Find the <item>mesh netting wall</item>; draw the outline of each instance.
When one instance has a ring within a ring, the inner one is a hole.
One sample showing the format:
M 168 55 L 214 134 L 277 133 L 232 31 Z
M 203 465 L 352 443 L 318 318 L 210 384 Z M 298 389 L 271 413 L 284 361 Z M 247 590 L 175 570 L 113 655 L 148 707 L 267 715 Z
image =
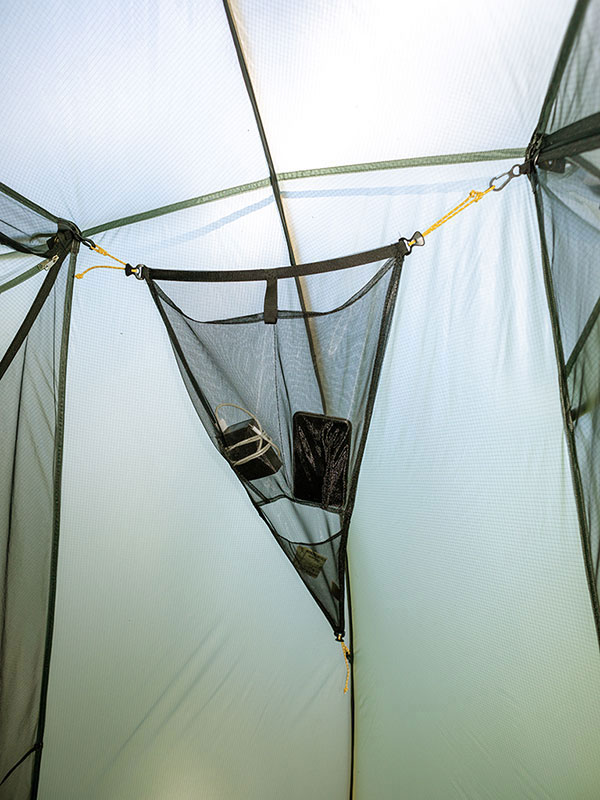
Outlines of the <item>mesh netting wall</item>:
M 25 798 L 30 796 L 35 754 L 41 745 L 39 719 L 40 704 L 42 700 L 47 640 L 47 624 L 54 541 L 58 531 L 58 513 L 62 400 L 61 370 L 66 364 L 66 332 L 72 277 L 66 261 L 60 269 L 53 286 L 26 337 L 0 380 L 0 439 L 2 443 L 0 470 L 0 779 L 0 798 Z M 10 296 L 9 291 L 0 296 L 0 306 Z
M 48 239 L 56 233 L 55 219 L 48 215 L 41 209 L 37 210 L 33 204 L 29 206 L 22 203 L 2 189 L 4 188 L 0 183 L 0 248 L 0 252 L 4 252 L 4 248 L 29 253 L 44 255 L 49 250 Z
M 219 306 L 232 312 L 236 304 L 241 314 L 220 319 L 199 319 L 214 287 L 201 283 L 148 280 L 151 290 L 170 336 L 182 376 L 199 416 L 212 441 L 232 466 L 254 505 L 338 635 L 344 632 L 344 579 L 346 539 L 371 412 L 400 277 L 400 261 L 391 260 L 382 265 L 356 271 L 363 283 L 347 300 L 324 311 L 325 299 L 340 298 L 339 274 L 336 288 L 331 275 L 304 276 L 302 280 L 314 311 L 296 311 L 297 295 L 293 279 L 278 280 L 280 305 L 288 299 L 274 324 L 266 324 L 264 311 L 242 313 L 262 306 L 265 284 L 226 283 L 217 288 L 224 301 Z M 262 446 L 265 452 L 261 457 L 252 457 Z M 254 435 L 257 443 L 247 442 Z
M 555 334 L 575 492 L 578 503 L 585 562 L 600 637 L 600 614 L 597 591 L 600 566 L 600 462 L 598 458 L 598 445 L 600 434 L 600 272 L 597 265 L 600 248 L 600 59 L 597 44 L 600 21 L 600 3 L 581 0 L 576 7 L 541 117 L 543 123 L 539 167 L 533 180 L 542 237 L 548 294 Z
M 540 172 L 540 198 L 542 203 L 548 255 L 552 272 L 555 297 L 564 353 L 565 373 L 579 472 L 583 493 L 594 579 L 598 582 L 600 561 L 600 464 L 597 447 L 600 425 L 600 277 L 597 267 L 600 248 L 600 150 L 566 159 L 563 173 Z

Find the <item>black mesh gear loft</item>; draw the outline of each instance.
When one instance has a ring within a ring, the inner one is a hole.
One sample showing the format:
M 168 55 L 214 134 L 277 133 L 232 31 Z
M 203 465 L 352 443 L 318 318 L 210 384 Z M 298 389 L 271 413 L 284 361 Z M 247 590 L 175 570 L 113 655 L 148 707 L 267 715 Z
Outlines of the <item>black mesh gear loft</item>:
M 403 260 L 409 249 L 400 243 L 386 262 L 368 266 L 367 281 L 361 270 L 361 284 L 352 296 L 324 311 L 284 310 L 280 298 L 294 296 L 287 283 L 302 275 L 310 297 L 320 295 L 319 282 L 327 277 L 313 265 L 282 270 L 206 273 L 197 273 L 144 269 L 144 276 L 167 329 L 185 385 L 201 421 L 213 443 L 230 464 L 255 507 L 339 637 L 344 635 L 344 594 L 347 539 L 362 458 L 393 313 Z M 203 292 L 214 279 L 233 294 L 240 294 L 240 276 L 247 281 L 260 281 L 261 312 L 200 322 Z M 352 268 L 357 262 L 351 257 L 337 260 L 334 269 Z

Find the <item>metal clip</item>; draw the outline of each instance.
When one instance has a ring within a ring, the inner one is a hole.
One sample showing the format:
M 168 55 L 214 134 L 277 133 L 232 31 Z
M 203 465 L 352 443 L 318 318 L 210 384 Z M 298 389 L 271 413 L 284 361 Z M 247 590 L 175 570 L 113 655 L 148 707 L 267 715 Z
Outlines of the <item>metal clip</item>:
M 526 164 L 518 164 L 513 166 L 510 170 L 495 177 L 490 180 L 489 187 L 493 189 L 493 191 L 500 191 L 514 178 L 518 177 L 526 172 Z M 506 179 L 498 186 L 496 182 L 503 178 Z
M 47 271 L 53 266 L 55 265 L 58 260 L 59 256 L 58 255 L 54 255 L 51 259 L 49 259 L 44 263 L 41 266 L 41 268 Z

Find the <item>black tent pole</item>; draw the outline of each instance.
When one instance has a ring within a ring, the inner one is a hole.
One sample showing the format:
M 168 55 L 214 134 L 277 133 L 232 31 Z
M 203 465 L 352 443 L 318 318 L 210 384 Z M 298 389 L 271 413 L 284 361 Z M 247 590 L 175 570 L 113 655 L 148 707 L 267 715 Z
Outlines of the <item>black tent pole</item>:
M 287 248 L 291 266 L 296 266 L 297 262 L 292 241 L 289 225 L 286 216 L 277 175 L 257 101 L 233 14 L 228 0 L 223 0 L 223 4 L 244 81 L 253 111 L 255 119 L 268 167 L 271 187 L 277 208 Z M 305 323 L 315 377 L 318 385 L 323 409 L 323 413 L 327 414 L 326 400 L 319 368 L 314 340 L 310 326 L 310 321 L 306 318 Z M 307 312 L 308 308 L 302 286 L 301 278 L 297 277 L 295 281 L 302 311 Z

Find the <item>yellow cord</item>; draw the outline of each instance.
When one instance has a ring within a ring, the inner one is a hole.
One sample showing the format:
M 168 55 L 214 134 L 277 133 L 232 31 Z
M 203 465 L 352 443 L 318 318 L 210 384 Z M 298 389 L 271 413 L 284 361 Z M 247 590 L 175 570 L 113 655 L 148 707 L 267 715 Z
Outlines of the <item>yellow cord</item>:
M 110 258 L 126 266 L 127 266 L 127 262 L 121 260 L 109 253 L 105 250 L 99 246 L 94 244 L 91 249 L 94 250 L 100 254 Z
M 91 270 L 103 268 L 112 269 L 125 270 L 128 264 L 120 259 L 109 253 L 98 245 L 94 244 L 89 248 L 95 251 L 102 255 L 110 258 L 125 266 L 120 267 L 109 265 L 96 265 L 88 268 L 82 272 L 75 275 L 76 278 L 80 279 Z M 133 268 L 132 272 L 137 273 L 137 268 Z
M 462 211 L 471 205 L 480 201 L 486 194 L 494 189 L 494 185 L 490 185 L 489 188 L 482 192 L 473 190 L 469 193 L 468 197 L 454 208 L 448 212 L 441 218 L 423 232 L 422 236 L 425 237 Z M 412 246 L 417 243 L 415 240 L 411 240 L 408 244 Z
M 422 233 L 423 238 L 427 236 L 442 225 L 473 204 L 478 202 L 489 192 L 496 188 L 492 183 L 485 191 L 481 191 L 472 190 L 467 197 L 459 204 L 434 223 Z M 127 262 L 121 260 L 108 252 L 99 246 L 94 244 L 91 249 L 124 265 L 123 267 L 117 267 L 110 265 L 98 265 L 90 267 L 82 272 L 75 275 L 76 278 L 80 279 L 88 272 L 94 269 L 104 268 L 117 269 L 123 270 L 128 266 Z M 411 247 L 416 244 L 416 240 L 414 239 L 407 243 Z M 136 273 L 138 269 L 134 268 L 132 272 Z M 347 692 L 347 685 L 345 690 Z
M 341 645 L 346 667 L 346 680 L 344 690 L 344 694 L 348 692 L 348 688 L 350 675 L 350 667 L 349 658 L 350 652 L 344 641 L 340 638 L 339 640 Z
M 95 265 L 97 266 L 92 266 L 88 268 L 82 272 L 75 275 L 76 278 L 80 279 L 86 274 L 90 271 L 94 269 L 98 269 L 102 268 L 120 270 L 125 270 L 125 267 L 121 267 L 110 265 Z

